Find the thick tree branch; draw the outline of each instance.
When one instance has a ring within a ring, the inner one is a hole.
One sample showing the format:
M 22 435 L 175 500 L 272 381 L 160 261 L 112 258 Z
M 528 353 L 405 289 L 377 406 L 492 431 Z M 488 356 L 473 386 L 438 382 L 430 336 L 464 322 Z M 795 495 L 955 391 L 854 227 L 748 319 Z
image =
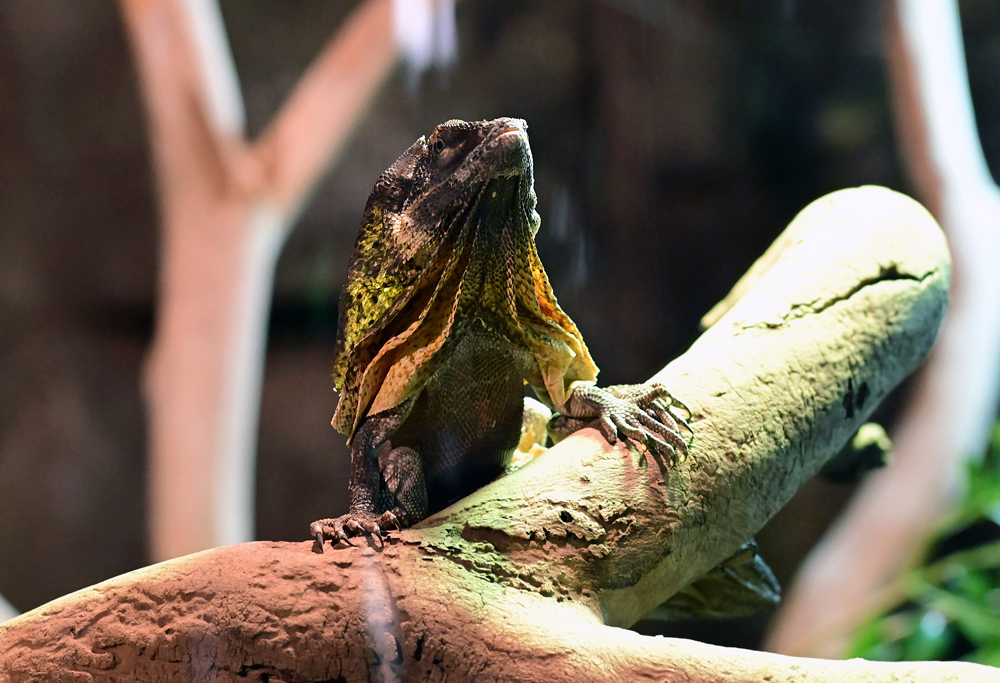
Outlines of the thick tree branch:
M 226 681 L 267 674 L 282 680 L 514 680 L 537 681 L 623 680 L 746 681 L 998 681 L 997 670 L 964 663 L 897 664 L 808 660 L 708 646 L 688 641 L 647 638 L 611 626 L 627 626 L 733 551 L 763 524 L 839 448 L 888 392 L 919 363 L 931 346 L 946 307 L 950 270 L 947 248 L 934 220 L 915 202 L 885 189 L 865 188 L 833 194 L 809 206 L 786 231 L 782 249 L 729 312 L 689 350 L 657 375 L 693 410 L 694 443 L 689 459 L 675 466 L 603 441 L 594 429 L 582 430 L 534 461 L 385 543 L 312 552 L 311 544 L 261 543 L 221 548 L 147 568 L 55 601 L 0 627 L 0 672 L 18 680 L 36 677 L 65 681 L 85 672 L 99 680 L 184 681 L 208 677 Z

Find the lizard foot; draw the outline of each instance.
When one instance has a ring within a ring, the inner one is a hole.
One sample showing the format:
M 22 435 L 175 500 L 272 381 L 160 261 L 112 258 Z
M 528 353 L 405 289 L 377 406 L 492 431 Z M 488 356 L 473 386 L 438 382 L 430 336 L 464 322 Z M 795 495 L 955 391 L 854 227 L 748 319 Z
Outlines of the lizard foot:
M 692 431 L 687 421 L 691 415 L 690 410 L 681 402 L 672 396 L 664 386 L 658 383 L 631 385 L 616 385 L 603 389 L 594 385 L 579 385 L 575 391 L 583 393 L 575 398 L 588 402 L 597 409 L 599 426 L 608 443 L 615 444 L 620 436 L 636 442 L 659 455 L 669 457 L 672 463 L 683 461 L 688 454 L 689 442 L 681 434 L 682 429 L 691 435 Z
M 693 436 L 693 431 L 688 421 L 691 417 L 691 411 L 685 404 L 675 397 L 659 382 L 632 385 L 615 385 L 607 388 L 608 392 L 617 397 L 630 402 L 642 408 L 651 417 L 657 420 L 672 431 L 679 434 L 682 428 L 689 436 Z M 689 439 L 684 444 L 689 445 Z M 685 454 L 688 449 L 684 448 Z
M 402 525 L 397 515 L 391 511 L 387 511 L 380 514 L 369 512 L 352 512 L 336 518 L 328 518 L 315 521 L 310 526 L 311 535 L 316 538 L 319 545 L 320 552 L 323 552 L 324 540 L 329 537 L 334 543 L 341 541 L 353 546 L 349 538 L 364 535 L 377 537 L 382 544 L 383 540 L 382 532 L 392 529 L 402 529 Z

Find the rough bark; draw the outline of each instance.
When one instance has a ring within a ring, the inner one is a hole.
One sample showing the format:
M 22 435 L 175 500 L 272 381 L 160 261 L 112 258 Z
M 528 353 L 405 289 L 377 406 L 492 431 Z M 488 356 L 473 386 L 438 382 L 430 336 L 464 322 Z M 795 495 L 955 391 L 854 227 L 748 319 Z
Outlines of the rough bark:
M 861 188 L 828 196 L 807 207 L 760 263 L 742 297 L 689 351 L 656 375 L 692 408 L 695 437 L 690 458 L 674 466 L 620 446 L 610 447 L 594 429 L 584 429 L 525 466 L 409 530 L 393 534 L 383 548 L 373 543 L 315 553 L 311 543 L 258 543 L 220 548 L 143 569 L 55 601 L 0 627 L 0 675 L 15 680 L 340 680 L 709 681 L 1000 681 L 997 669 L 962 663 L 907 663 L 831 662 L 722 648 L 681 640 L 643 637 L 614 626 L 627 626 L 730 553 L 760 527 L 840 447 L 887 393 L 917 365 L 931 347 L 947 304 L 951 265 L 944 239 L 930 215 L 912 200 L 880 188 Z

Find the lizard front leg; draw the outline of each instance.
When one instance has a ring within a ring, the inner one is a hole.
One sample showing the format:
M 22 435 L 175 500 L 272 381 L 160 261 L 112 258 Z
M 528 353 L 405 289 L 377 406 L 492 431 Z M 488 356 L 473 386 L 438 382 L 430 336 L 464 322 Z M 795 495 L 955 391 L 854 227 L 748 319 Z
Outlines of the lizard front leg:
M 352 467 L 349 481 L 350 505 L 348 513 L 339 517 L 317 520 L 310 525 L 310 532 L 317 539 L 321 552 L 325 537 L 350 543 L 350 537 L 367 534 L 381 538 L 382 532 L 394 528 L 400 529 L 427 514 L 427 498 L 419 454 L 411 448 L 394 448 L 380 460 L 378 453 L 408 415 L 413 404 L 412 400 L 391 410 L 365 417 L 352 439 L 351 448 Z
M 555 442 L 595 420 L 606 440 L 614 445 L 620 437 L 633 440 L 660 455 L 670 457 L 672 461 L 684 459 L 688 452 L 688 443 L 681 434 L 681 428 L 691 434 L 691 429 L 686 420 L 690 417 L 690 411 L 659 383 L 612 386 L 604 389 L 591 382 L 577 382 L 573 386 L 560 414 L 550 422 L 549 430 Z

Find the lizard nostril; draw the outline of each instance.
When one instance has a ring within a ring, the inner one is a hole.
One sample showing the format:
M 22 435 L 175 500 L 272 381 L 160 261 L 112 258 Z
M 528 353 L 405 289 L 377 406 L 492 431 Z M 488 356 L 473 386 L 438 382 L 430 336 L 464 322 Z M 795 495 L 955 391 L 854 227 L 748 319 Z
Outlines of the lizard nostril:
M 560 512 L 560 519 L 565 523 L 569 523 L 573 521 L 572 515 L 568 511 L 564 510 Z

